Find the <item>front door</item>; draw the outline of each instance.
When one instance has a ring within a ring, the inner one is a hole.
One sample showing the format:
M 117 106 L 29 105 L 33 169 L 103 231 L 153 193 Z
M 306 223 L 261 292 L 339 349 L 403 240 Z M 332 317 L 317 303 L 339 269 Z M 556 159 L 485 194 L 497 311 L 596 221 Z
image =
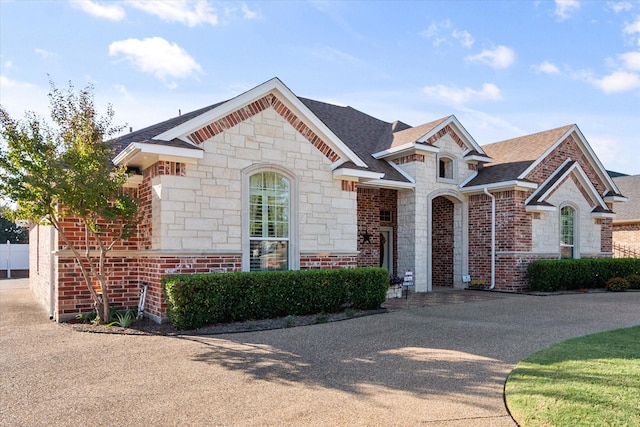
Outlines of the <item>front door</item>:
M 380 267 L 388 269 L 390 275 L 394 274 L 393 267 L 393 227 L 380 227 L 380 261 L 379 263 Z

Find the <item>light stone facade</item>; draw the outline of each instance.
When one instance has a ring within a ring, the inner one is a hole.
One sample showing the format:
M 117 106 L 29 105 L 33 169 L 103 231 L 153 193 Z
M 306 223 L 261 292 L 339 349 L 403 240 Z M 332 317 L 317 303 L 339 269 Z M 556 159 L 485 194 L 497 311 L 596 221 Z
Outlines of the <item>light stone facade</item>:
M 357 236 L 356 193 L 341 190 L 341 182 L 333 178 L 330 161 L 271 108 L 257 114 L 204 142 L 204 158 L 195 165 L 187 165 L 185 176 L 158 176 L 153 179 L 154 196 L 153 203 L 153 250 L 179 250 L 242 253 L 242 199 L 244 192 L 242 181 L 243 170 L 253 165 L 276 166 L 289 172 L 296 179 L 298 194 L 293 196 L 298 201 L 291 209 L 297 209 L 299 245 L 300 253 L 356 253 Z
M 568 205 L 576 209 L 575 228 L 575 249 L 580 258 L 584 258 L 600 256 L 601 228 L 590 212 L 594 209 L 583 196 L 573 180 L 568 178 L 558 186 L 547 201 L 558 208 L 554 212 L 541 212 L 540 219 L 533 219 L 532 230 L 532 253 L 537 254 L 551 255 L 556 257 L 560 257 L 560 211 L 561 207 Z

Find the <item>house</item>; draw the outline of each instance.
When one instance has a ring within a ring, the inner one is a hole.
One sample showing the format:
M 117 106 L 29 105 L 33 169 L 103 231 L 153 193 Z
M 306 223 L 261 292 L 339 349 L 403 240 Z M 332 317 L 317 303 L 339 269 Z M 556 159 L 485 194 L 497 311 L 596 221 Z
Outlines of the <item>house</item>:
M 628 176 L 625 175 L 612 178 L 614 182 L 623 194 L 628 197 L 629 201 L 616 207 L 616 216 L 613 220 L 613 245 L 615 257 L 631 257 L 640 258 L 640 175 L 636 175 Z
M 526 287 L 526 265 L 534 259 L 569 257 L 611 257 L 613 204 L 625 200 L 575 124 L 481 147 L 453 115 L 413 127 L 403 122 L 385 122 L 355 109 L 298 97 L 276 77 L 236 97 L 131 133 L 116 139 L 114 163 L 139 171 L 126 184 L 139 199 L 143 218 L 136 235 L 112 252 L 108 264 L 117 304 L 137 305 L 140 285 L 147 284 L 145 313 L 159 322 L 166 316 L 160 281 L 163 276 L 180 273 L 383 266 L 396 275 L 412 270 L 416 292 L 426 292 L 440 286 L 465 288 L 470 280 L 494 289 L 517 290 Z M 64 319 L 92 305 L 78 278 L 78 267 L 52 231 L 38 226 L 32 232 L 32 287 L 55 319 Z

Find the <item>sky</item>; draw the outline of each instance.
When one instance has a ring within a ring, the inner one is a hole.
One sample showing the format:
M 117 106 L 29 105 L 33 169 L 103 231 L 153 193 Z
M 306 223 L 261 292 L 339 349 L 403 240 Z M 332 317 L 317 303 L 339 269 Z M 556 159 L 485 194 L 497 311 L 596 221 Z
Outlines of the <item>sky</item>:
M 454 114 L 479 145 L 490 143 L 576 123 L 606 169 L 629 174 L 640 174 L 640 1 L 384 1 L 136 1 L 0 1 L 0 104 L 15 118 L 22 118 L 27 110 L 47 117 L 50 79 L 61 89 L 71 82 L 77 89 L 93 84 L 96 104 L 103 113 L 111 103 L 117 123 L 137 130 L 186 112 L 234 97 L 276 76 L 298 96 L 350 106 L 387 122 L 399 120 L 414 126 Z

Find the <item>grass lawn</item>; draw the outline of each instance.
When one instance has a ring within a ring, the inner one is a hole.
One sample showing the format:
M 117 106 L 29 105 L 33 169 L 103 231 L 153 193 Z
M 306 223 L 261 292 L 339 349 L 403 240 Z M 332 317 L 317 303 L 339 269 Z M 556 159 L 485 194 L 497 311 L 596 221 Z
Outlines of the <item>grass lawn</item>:
M 505 388 L 506 403 L 514 419 L 521 427 L 540 426 L 640 426 L 640 326 L 591 335 L 562 342 L 531 355 L 519 363 L 508 378 Z

